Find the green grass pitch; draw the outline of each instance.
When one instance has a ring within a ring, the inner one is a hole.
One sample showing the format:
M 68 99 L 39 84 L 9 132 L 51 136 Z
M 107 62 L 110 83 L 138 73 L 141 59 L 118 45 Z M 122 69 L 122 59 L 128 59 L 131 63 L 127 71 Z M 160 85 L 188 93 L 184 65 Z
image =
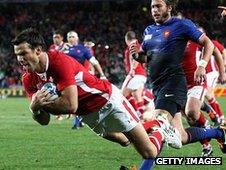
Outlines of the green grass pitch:
M 121 165 L 131 166 L 133 164 L 139 166 L 141 159 L 132 146 L 124 148 L 117 144 L 104 140 L 96 135 L 87 128 L 83 128 L 79 130 L 71 130 L 72 119 L 69 120 L 57 121 L 53 116 L 49 125 L 44 127 L 41 126 L 32 119 L 28 109 L 28 101 L 24 98 L 10 98 L 8 99 L 0 99 L 0 170 L 7 170 L 20 169 L 22 170 L 29 169 L 68 170 L 118 170 Z M 223 157 L 223 166 L 169 166 L 157 166 L 153 169 L 160 170 L 226 170 L 226 156 L 221 153 L 216 142 L 212 139 L 212 143 L 214 148 L 214 156 L 219 156 Z M 200 156 L 201 152 L 201 148 L 199 143 L 188 145 L 179 150 L 164 147 L 161 156 Z M 226 113 L 226 98 L 219 98 L 219 101 L 225 113 Z

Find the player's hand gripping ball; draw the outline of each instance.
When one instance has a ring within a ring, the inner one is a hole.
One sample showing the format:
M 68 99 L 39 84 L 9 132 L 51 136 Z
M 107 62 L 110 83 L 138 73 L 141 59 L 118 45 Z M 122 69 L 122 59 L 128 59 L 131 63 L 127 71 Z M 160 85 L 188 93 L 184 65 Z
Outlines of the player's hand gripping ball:
M 47 100 L 52 101 L 58 98 L 59 97 L 56 86 L 54 83 L 48 82 L 49 83 L 45 83 L 41 89 L 43 89 L 48 90 L 51 95 L 53 95 Z

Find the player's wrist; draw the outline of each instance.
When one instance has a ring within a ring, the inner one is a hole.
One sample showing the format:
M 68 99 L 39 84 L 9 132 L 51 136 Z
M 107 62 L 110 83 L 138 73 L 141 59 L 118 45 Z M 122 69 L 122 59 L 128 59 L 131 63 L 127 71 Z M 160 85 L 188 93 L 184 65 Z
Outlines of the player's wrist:
M 198 66 L 201 67 L 206 68 L 206 67 L 208 63 L 208 62 L 202 59 L 198 62 Z
M 37 115 L 41 114 L 40 109 L 32 103 L 31 103 L 29 107 L 29 109 L 33 115 Z

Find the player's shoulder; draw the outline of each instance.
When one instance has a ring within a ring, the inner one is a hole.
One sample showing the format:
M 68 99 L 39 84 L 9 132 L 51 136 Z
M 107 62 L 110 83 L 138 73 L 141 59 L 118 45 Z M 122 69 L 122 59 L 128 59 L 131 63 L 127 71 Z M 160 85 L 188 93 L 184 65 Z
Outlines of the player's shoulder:
M 51 60 L 53 57 L 55 59 L 63 57 L 61 56 L 65 56 L 65 54 L 63 52 L 55 50 L 53 51 L 51 50 L 47 52 L 47 54 Z
M 144 35 L 152 33 L 154 30 L 155 32 L 156 26 L 155 24 L 150 24 L 152 25 L 147 26 L 144 31 Z
M 176 22 L 180 25 L 183 25 L 187 26 L 185 25 L 189 26 L 194 25 L 194 22 L 192 20 L 185 18 L 181 18 L 183 19 L 177 18 L 175 16 L 174 21 Z
M 77 48 L 81 48 L 80 49 L 86 48 L 84 45 L 79 43 L 80 44 L 78 44 L 73 47 Z

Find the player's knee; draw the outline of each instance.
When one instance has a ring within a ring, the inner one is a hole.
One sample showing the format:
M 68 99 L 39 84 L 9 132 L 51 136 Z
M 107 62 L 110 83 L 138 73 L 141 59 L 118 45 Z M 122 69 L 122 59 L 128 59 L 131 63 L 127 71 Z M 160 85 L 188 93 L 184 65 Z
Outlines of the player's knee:
M 199 116 L 199 112 L 198 111 L 194 109 L 189 109 L 191 110 L 188 110 L 186 114 L 190 123 L 190 120 L 192 122 L 198 120 Z
M 143 160 L 144 159 L 152 159 L 157 157 L 157 151 L 154 151 L 150 149 L 146 150 L 142 153 Z

